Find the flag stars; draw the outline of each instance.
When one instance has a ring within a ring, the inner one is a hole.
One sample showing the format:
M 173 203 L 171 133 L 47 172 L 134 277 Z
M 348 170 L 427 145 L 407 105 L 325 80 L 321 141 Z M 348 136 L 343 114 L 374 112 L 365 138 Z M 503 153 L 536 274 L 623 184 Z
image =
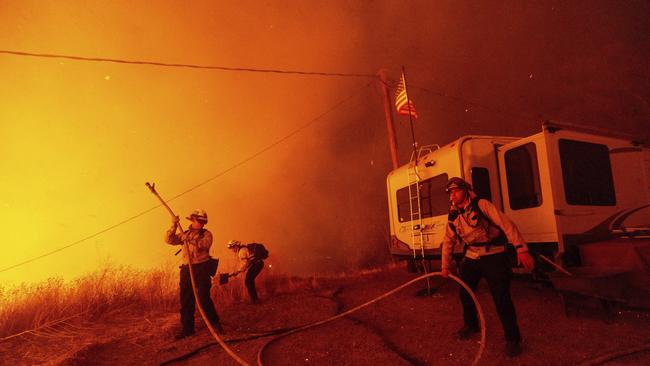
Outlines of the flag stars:
M 111 76 L 109 75 L 105 75 L 104 78 L 107 82 L 108 81 L 111 79 Z
M 531 74 L 533 73 L 529 74 L 529 79 L 533 79 L 533 74 Z

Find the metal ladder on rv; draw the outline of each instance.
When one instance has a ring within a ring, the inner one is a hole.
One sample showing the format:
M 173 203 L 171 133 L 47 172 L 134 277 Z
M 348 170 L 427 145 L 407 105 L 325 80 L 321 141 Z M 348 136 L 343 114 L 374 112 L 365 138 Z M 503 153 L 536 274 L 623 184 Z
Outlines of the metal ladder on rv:
M 425 254 L 424 247 L 424 235 L 422 231 L 423 225 L 421 210 L 420 183 L 421 179 L 418 170 L 418 162 L 421 156 L 440 148 L 439 145 L 427 145 L 421 147 L 412 153 L 411 159 L 412 165 L 408 170 L 409 204 L 411 216 L 410 217 L 412 223 L 411 228 L 411 241 L 414 259 L 417 259 L 418 250 L 420 253 L 424 264 L 424 258 Z
M 422 231 L 421 199 L 420 196 L 420 177 L 417 170 L 418 170 L 417 165 L 412 166 L 408 171 L 409 203 L 410 207 L 411 231 L 411 244 L 414 259 L 416 259 L 419 251 L 423 259 L 424 257 L 424 239 Z
M 422 217 L 421 208 L 420 185 L 421 178 L 418 173 L 418 164 L 419 150 L 413 152 L 412 160 L 413 166 L 408 169 L 409 204 L 410 208 L 411 228 L 411 244 L 413 252 L 413 258 L 416 262 L 418 255 L 418 251 L 420 252 L 422 269 L 426 275 L 428 272 L 427 265 L 425 261 L 424 240 L 422 229 Z M 427 277 L 427 296 L 431 296 L 432 293 L 430 281 L 430 277 Z
M 418 170 L 418 163 L 420 156 L 426 154 L 427 151 L 432 152 L 434 148 L 439 149 L 439 145 L 428 145 L 415 150 L 412 154 L 411 158 L 412 166 L 408 170 L 409 203 L 411 223 L 411 245 L 413 252 L 413 259 L 416 260 L 419 251 L 421 255 L 421 261 L 423 272 L 427 275 L 429 269 L 425 260 L 425 255 L 423 227 L 421 208 L 420 183 L 421 179 Z M 432 291 L 429 276 L 427 279 L 427 295 L 431 297 Z

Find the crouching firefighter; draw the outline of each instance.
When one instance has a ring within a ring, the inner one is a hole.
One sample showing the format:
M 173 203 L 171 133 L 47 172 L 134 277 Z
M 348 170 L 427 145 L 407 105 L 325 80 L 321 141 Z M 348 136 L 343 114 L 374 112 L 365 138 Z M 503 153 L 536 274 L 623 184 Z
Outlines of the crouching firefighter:
M 203 210 L 194 210 L 187 219 L 191 221 L 189 229 L 181 233 L 176 233 L 179 221 L 178 216 L 173 217 L 171 227 L 166 233 L 165 242 L 172 245 L 182 245 L 187 242 L 188 253 L 183 246 L 182 252 L 184 264 L 180 266 L 180 317 L 182 328 L 175 338 L 180 339 L 194 334 L 195 330 L 194 324 L 195 302 L 188 265 L 191 261 L 199 301 L 209 321 L 217 332 L 223 332 L 216 310 L 210 296 L 211 282 L 211 276 L 215 275 L 218 262 L 209 256 L 209 251 L 213 241 L 212 233 L 203 227 L 208 223 L 207 213 Z
M 534 263 L 523 237 L 512 221 L 487 200 L 478 198 L 474 193 L 470 184 L 457 177 L 453 177 L 448 182 L 446 190 L 450 197 L 451 205 L 442 250 L 442 276 L 449 276 L 453 248 L 458 242 L 464 246 L 464 257 L 458 266 L 459 276 L 474 292 L 481 278 L 486 279 L 505 334 L 506 344 L 506 355 L 511 358 L 521 354 L 521 336 L 517 321 L 515 309 L 510 293 L 510 282 L 512 274 L 506 248 L 509 241 L 517 251 L 517 262 L 529 271 L 533 269 Z M 460 298 L 463 309 L 464 325 L 458 332 L 458 338 L 465 340 L 480 331 L 476 308 L 468 292 L 460 287 Z
M 268 252 L 263 244 L 256 243 L 252 243 L 244 245 L 239 240 L 232 240 L 227 243 L 227 248 L 232 250 L 237 256 L 240 263 L 237 270 L 228 276 L 233 277 L 245 271 L 245 285 L 247 289 L 251 303 L 255 304 L 259 303 L 259 300 L 255 284 L 255 280 L 264 267 L 264 261 L 268 256 Z

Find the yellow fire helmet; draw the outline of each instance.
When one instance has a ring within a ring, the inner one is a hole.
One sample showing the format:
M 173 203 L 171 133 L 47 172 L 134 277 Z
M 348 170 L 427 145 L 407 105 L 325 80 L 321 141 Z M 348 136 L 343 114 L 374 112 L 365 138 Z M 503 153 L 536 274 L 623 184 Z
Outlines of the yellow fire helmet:
M 206 211 L 201 209 L 196 209 L 185 219 L 191 220 L 196 217 L 197 221 L 200 221 L 206 223 L 208 222 L 208 216 Z
M 227 244 L 227 248 L 230 249 L 234 247 L 238 247 L 241 246 L 241 242 L 238 240 L 230 240 Z

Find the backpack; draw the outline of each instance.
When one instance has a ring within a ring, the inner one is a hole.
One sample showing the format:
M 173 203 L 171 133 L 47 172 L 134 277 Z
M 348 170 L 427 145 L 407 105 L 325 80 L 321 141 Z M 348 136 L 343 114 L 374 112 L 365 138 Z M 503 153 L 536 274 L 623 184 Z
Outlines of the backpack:
M 250 253 L 252 253 L 254 261 L 255 260 L 263 260 L 268 258 L 269 254 L 268 250 L 267 250 L 263 244 L 259 243 L 250 243 L 246 245 L 246 246 Z

